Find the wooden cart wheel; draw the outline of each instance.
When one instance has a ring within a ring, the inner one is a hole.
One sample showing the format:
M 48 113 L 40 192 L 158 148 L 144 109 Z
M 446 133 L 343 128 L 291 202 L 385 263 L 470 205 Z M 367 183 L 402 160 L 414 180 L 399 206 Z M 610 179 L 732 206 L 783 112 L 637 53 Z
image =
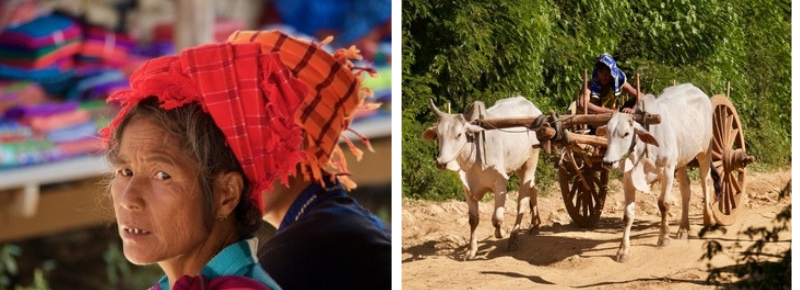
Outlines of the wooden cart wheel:
M 713 110 L 713 135 L 711 159 L 712 164 L 720 175 L 721 191 L 711 196 L 711 206 L 714 217 L 719 224 L 728 226 L 734 223 L 737 211 L 742 206 L 741 200 L 746 188 L 746 165 L 754 160 L 746 155 L 743 129 L 735 108 L 729 99 L 723 95 L 716 95 L 711 99 Z
M 569 153 L 559 165 L 559 181 L 562 194 L 568 214 L 575 223 L 581 227 L 585 228 L 594 226 L 599 219 L 603 209 L 607 191 L 608 177 L 608 171 L 602 167 L 600 162 L 588 162 L 582 158 L 580 154 L 576 153 Z

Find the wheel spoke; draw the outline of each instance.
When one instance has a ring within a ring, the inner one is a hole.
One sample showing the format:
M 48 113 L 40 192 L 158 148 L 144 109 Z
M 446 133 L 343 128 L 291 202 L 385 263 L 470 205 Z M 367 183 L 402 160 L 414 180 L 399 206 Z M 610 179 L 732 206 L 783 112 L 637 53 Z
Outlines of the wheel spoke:
M 730 119 L 727 111 L 721 115 L 720 125 L 720 129 L 723 134 L 721 140 L 722 151 L 729 149 L 729 145 L 732 139 L 733 139 L 730 134 L 730 130 L 732 121 L 732 117 Z
M 722 134 L 721 122 L 719 119 L 719 114 L 717 114 L 716 117 L 717 118 L 716 122 L 713 122 L 713 138 L 712 136 L 713 144 L 713 151 L 722 152 L 722 148 L 723 148 L 722 144 L 723 132 Z
M 732 173 L 730 178 L 733 188 L 736 191 L 733 193 L 738 193 L 742 192 L 742 188 L 738 178 L 737 180 L 733 175 Z
M 731 198 L 730 191 L 731 191 L 729 182 L 727 183 L 723 194 L 725 202 L 724 205 L 726 206 L 724 207 L 725 211 L 723 211 L 727 214 L 729 214 L 729 210 L 731 207 L 731 203 L 730 196 Z
M 730 139 L 726 141 L 728 141 L 726 148 L 733 148 L 734 144 L 737 139 L 736 137 L 738 136 L 739 132 L 739 130 L 735 128 L 732 128 L 729 132 Z M 732 122 L 733 120 L 731 117 L 730 121 Z
M 721 150 L 712 150 L 711 155 L 712 160 L 721 160 L 722 158 L 722 154 Z
M 712 161 L 712 166 L 714 166 L 719 171 L 717 172 L 721 174 L 724 173 L 719 170 L 722 169 L 723 165 L 723 161 L 721 160 L 716 160 Z

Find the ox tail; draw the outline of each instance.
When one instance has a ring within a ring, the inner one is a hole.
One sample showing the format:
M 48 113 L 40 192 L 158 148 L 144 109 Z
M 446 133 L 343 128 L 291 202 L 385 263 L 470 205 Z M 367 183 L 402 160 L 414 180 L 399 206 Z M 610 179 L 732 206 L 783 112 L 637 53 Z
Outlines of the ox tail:
M 718 198 L 719 197 L 721 193 L 721 179 L 720 175 L 715 166 L 711 165 L 713 166 L 710 166 L 710 171 L 713 182 L 713 183 L 715 194 Z

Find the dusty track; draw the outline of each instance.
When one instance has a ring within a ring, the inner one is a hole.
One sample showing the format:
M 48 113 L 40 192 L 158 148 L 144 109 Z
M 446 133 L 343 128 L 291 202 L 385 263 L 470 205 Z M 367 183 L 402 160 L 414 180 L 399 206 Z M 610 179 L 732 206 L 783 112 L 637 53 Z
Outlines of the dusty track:
M 770 226 L 776 214 L 790 202 L 789 198 L 778 201 L 778 194 L 792 178 L 790 169 L 766 173 L 748 173 L 747 194 L 735 224 L 727 228 L 727 234 L 714 233 L 700 239 L 697 234 L 702 227 L 702 196 L 696 181 L 692 185 L 693 192 L 690 209 L 691 234 L 689 240 L 675 240 L 674 236 L 680 216 L 680 192 L 677 186 L 673 189 L 673 205 L 670 210 L 669 222 L 673 239 L 669 246 L 661 248 L 656 246 L 660 216 L 657 205 L 657 186 L 648 194 L 641 193 L 637 195 L 635 224 L 632 229 L 630 259 L 625 263 L 619 263 L 614 260 L 622 235 L 622 205 L 623 195 L 619 182 L 612 179 L 602 218 L 594 229 L 581 229 L 571 224 L 558 191 L 551 191 L 548 197 L 539 197 L 542 226 L 538 235 L 527 234 L 531 216 L 525 215 L 519 250 L 507 251 L 507 236 L 496 240 L 491 222 L 492 201 L 480 203 L 480 223 L 477 230 L 479 250 L 474 261 L 462 261 L 469 238 L 469 229 L 466 202 L 435 202 L 402 200 L 402 289 L 503 289 L 510 286 L 514 289 L 552 289 L 575 288 L 600 289 L 707 289 L 707 261 L 700 259 L 705 250 L 704 244 L 710 239 L 716 239 L 727 247 L 737 242 L 750 246 L 749 238 L 738 233 L 751 226 Z M 505 227 L 508 231 L 514 219 L 516 192 L 509 196 L 506 206 Z M 781 234 L 781 241 L 766 247 L 772 252 L 781 252 L 791 247 L 790 233 Z M 734 265 L 734 259 L 728 255 L 719 255 L 711 262 L 716 267 Z

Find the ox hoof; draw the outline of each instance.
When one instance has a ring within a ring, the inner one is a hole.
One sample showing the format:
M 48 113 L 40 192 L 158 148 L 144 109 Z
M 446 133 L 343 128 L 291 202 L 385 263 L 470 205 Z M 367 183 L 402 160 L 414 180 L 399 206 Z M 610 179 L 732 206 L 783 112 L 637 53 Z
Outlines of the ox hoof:
M 618 253 L 616 258 L 617 262 L 622 263 L 626 262 L 628 258 L 628 254 L 626 253 Z
M 677 238 L 680 239 L 684 240 L 689 238 L 689 235 L 688 230 L 684 229 L 680 229 L 677 234 Z
M 703 222 L 704 226 L 710 226 L 714 224 L 715 223 L 713 219 L 712 218 L 712 213 L 710 209 L 706 208 L 704 211 L 703 218 Z
M 660 247 L 665 247 L 669 245 L 671 240 L 670 238 L 666 237 L 660 237 L 657 245 Z
M 530 228 L 528 233 L 531 235 L 538 235 L 540 232 L 540 230 L 538 226 L 534 227 L 532 227 Z
M 501 227 L 497 227 L 496 226 L 495 237 L 499 239 L 504 237 L 505 236 L 505 232 Z
M 470 251 L 466 253 L 463 260 L 466 261 L 473 260 L 475 259 L 476 251 Z

